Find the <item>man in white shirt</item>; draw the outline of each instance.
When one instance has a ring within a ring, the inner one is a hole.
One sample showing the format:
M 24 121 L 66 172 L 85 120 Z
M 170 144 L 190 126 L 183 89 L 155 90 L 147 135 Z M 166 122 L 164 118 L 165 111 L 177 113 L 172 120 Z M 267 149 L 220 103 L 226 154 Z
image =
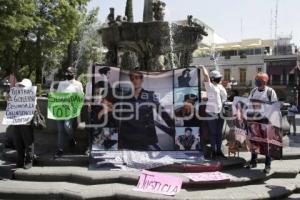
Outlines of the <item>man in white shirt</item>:
M 65 133 L 69 136 L 70 140 L 70 144 L 71 150 L 74 150 L 75 146 L 76 146 L 77 142 L 75 138 L 75 133 L 74 135 L 77 125 L 77 118 L 71 118 L 73 119 L 65 120 L 59 120 L 57 121 L 58 129 L 58 145 L 57 143 L 58 149 L 56 155 L 56 156 L 60 156 L 63 154 L 64 146 L 64 135 Z M 57 92 L 70 93 L 84 93 L 82 83 L 76 80 L 75 81 L 76 70 L 72 67 L 68 67 L 65 72 L 65 79 L 67 80 L 61 81 L 60 80 L 58 87 Z
M 251 91 L 248 98 L 249 98 L 250 102 L 256 106 L 256 107 L 260 105 L 260 103 L 265 104 L 271 104 L 278 101 L 276 93 L 273 89 L 267 86 L 269 79 L 268 75 L 265 73 L 258 73 L 255 78 L 255 83 L 256 87 Z M 250 164 L 246 167 L 249 168 L 255 168 L 257 165 L 257 153 L 253 152 L 252 151 Z M 264 171 L 265 173 L 269 173 L 271 168 L 271 157 L 268 155 L 266 155 L 265 162 L 265 167 Z M 253 118 L 251 119 L 260 123 L 269 123 L 268 120 L 269 119 L 261 118 L 257 120 L 252 115 Z M 255 108 L 252 109 L 258 109 L 252 106 L 253 107 Z M 248 116 L 248 120 L 250 119 Z
M 226 102 L 227 98 L 227 93 L 224 87 L 220 84 L 222 77 L 219 71 L 215 70 L 211 71 L 208 75 L 207 69 L 203 66 L 199 66 L 199 69 L 202 69 L 207 96 L 208 100 L 206 106 L 206 113 L 209 118 L 208 123 L 210 139 L 211 147 L 211 158 L 213 159 L 217 156 L 224 158 L 226 158 L 221 150 L 222 142 L 222 133 L 224 121 L 221 114 L 224 102 Z

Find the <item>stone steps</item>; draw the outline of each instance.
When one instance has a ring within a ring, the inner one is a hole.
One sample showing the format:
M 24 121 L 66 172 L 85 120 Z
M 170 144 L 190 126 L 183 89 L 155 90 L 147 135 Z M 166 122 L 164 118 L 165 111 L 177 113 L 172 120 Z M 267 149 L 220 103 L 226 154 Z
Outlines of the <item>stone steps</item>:
M 242 167 L 250 158 L 250 154 L 246 152 L 239 153 L 242 158 L 230 158 L 223 161 L 223 168 L 222 172 L 230 174 L 232 178 L 230 182 L 216 183 L 196 183 L 191 181 L 181 174 L 187 171 L 170 172 L 172 169 L 167 170 L 161 169 L 163 171 L 170 171 L 165 173 L 180 177 L 183 181 L 183 188 L 180 193 L 172 197 L 136 192 L 132 190 L 138 181 L 140 171 L 94 171 L 88 170 L 88 156 L 84 155 L 66 155 L 58 159 L 53 159 L 52 155 L 46 154 L 38 156 L 37 165 L 29 170 L 17 169 L 13 175 L 14 180 L 0 180 L 0 199 L 118 199 L 122 200 L 131 199 L 171 199 L 175 200 L 188 199 L 242 199 L 246 200 L 255 199 L 298 199 L 300 191 L 300 155 L 299 150 L 295 151 L 295 147 L 289 147 L 284 149 L 284 160 L 276 160 L 272 162 L 272 172 L 267 176 L 261 172 L 265 164 L 259 164 L 257 169 L 246 169 Z M 16 154 L 13 150 L 4 149 L 3 155 L 13 161 L 14 161 Z M 263 158 L 261 155 L 258 160 L 263 163 Z M 179 169 L 175 167 L 173 171 Z
M 122 200 L 131 199 L 129 200 L 138 199 L 158 199 L 162 200 L 167 199 L 177 200 L 186 199 L 194 200 L 207 199 L 237 199 L 241 200 L 272 199 L 286 198 L 294 192 L 298 190 L 297 185 L 292 183 L 290 179 L 271 179 L 262 184 L 242 186 L 241 187 L 223 188 L 207 190 L 191 189 L 183 189 L 173 197 L 133 191 L 134 186 L 119 183 L 95 185 L 84 185 L 72 183 L 60 182 L 34 182 L 26 181 L 4 180 L 0 181 L 0 194 L 1 198 L 14 199 L 118 199 Z
M 113 183 L 119 183 L 132 185 L 136 185 L 138 181 L 140 172 L 138 171 L 90 171 L 86 168 L 82 167 L 35 167 L 29 170 L 19 169 L 14 172 L 14 177 L 16 180 L 29 181 L 54 182 L 65 182 L 76 183 L 84 185 L 106 184 Z M 168 173 L 168 174 L 179 177 L 183 180 L 183 188 L 201 188 L 222 187 L 231 187 L 245 185 L 253 183 L 259 183 L 273 176 L 277 172 L 273 172 L 267 177 L 260 169 L 254 170 L 250 170 L 243 168 L 245 169 L 241 169 L 229 170 L 223 172 L 229 174 L 232 178 L 230 182 L 210 183 L 198 183 L 191 181 L 181 173 Z

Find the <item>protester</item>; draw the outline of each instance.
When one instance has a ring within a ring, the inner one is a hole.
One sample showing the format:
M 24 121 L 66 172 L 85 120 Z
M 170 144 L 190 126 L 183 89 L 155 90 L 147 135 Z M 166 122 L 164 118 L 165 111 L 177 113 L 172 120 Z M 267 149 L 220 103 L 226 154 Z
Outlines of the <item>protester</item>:
M 211 71 L 208 75 L 207 69 L 203 66 L 199 66 L 199 69 L 202 69 L 203 74 L 204 78 L 204 82 L 207 94 L 208 99 L 205 112 L 209 118 L 208 123 L 210 139 L 211 147 L 211 158 L 214 159 L 217 155 L 223 158 L 227 158 L 226 157 L 221 150 L 222 142 L 222 133 L 224 122 L 224 120 L 221 115 L 223 104 L 227 99 L 227 93 L 224 87 L 220 84 L 222 77 L 219 71 L 215 70 Z
M 293 129 L 293 134 L 295 137 L 296 133 L 296 129 L 295 116 L 297 112 L 298 114 L 298 109 L 296 105 L 294 105 L 296 104 L 292 102 L 291 101 L 290 106 L 288 109 L 288 121 L 291 127 L 292 125 Z M 288 135 L 290 135 L 290 128 L 289 131 Z
M 267 86 L 267 85 L 269 78 L 267 74 L 265 73 L 258 73 L 255 78 L 255 83 L 256 87 L 250 92 L 249 97 L 248 97 L 251 103 L 256 105 L 260 103 L 265 103 L 270 104 L 278 101 L 276 93 L 273 89 Z M 249 168 L 255 168 L 257 165 L 257 155 L 258 154 L 253 151 L 252 151 L 250 164 L 246 167 Z M 271 168 L 271 157 L 268 155 L 266 155 L 265 162 L 265 167 L 264 171 L 265 173 L 269 173 Z M 269 123 L 268 119 L 259 119 L 257 120 L 252 120 L 260 123 Z M 257 108 L 261 110 L 261 107 Z
M 21 168 L 28 169 L 32 167 L 34 155 L 33 149 L 34 141 L 34 137 L 33 133 L 34 129 L 32 121 L 27 124 L 21 125 L 11 125 L 13 134 L 13 143 L 18 155 L 17 160 L 16 166 L 17 168 Z M 30 88 L 32 87 L 32 83 L 31 80 L 27 79 L 23 79 L 23 80 L 15 85 L 16 87 L 20 87 L 25 89 Z M 8 95 L 7 100 L 10 98 Z
M 72 151 L 74 150 L 76 145 L 77 145 L 77 142 L 75 138 L 75 131 L 78 124 L 77 122 L 77 118 L 71 118 L 73 119 L 63 120 L 59 120 L 57 121 L 58 129 L 58 142 L 57 144 L 58 148 L 56 154 L 56 156 L 62 156 L 64 151 L 64 133 L 66 133 L 69 137 L 70 141 L 70 146 Z M 58 87 L 57 92 L 70 93 L 82 93 L 83 95 L 83 87 L 81 83 L 75 79 L 76 72 L 74 68 L 72 67 L 68 67 L 65 72 L 65 81 L 60 81 Z

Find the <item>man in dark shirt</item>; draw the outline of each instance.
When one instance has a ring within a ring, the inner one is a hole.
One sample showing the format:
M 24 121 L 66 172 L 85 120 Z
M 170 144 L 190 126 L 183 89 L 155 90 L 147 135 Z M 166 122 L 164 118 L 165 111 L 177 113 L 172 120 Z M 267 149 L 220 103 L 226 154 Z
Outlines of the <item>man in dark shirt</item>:
M 131 82 L 134 88 L 133 95 L 129 96 L 129 98 L 123 98 L 119 105 L 121 119 L 120 122 L 120 129 L 119 142 L 120 146 L 126 149 L 141 150 L 161 150 L 157 143 L 158 143 L 158 139 L 156 131 L 156 126 L 168 134 L 173 137 L 175 133 L 174 128 L 174 122 L 173 120 L 160 104 L 158 100 L 153 91 L 148 91 L 142 88 L 143 82 L 143 73 L 136 71 L 134 71 L 129 74 Z M 165 126 L 154 119 L 154 108 L 167 125 Z M 125 111 L 127 109 L 131 110 L 131 112 Z
M 198 144 L 199 142 L 192 133 L 192 129 L 188 127 L 185 129 L 184 135 L 181 135 L 176 138 L 176 149 L 179 150 L 196 150 L 197 146 L 197 142 Z

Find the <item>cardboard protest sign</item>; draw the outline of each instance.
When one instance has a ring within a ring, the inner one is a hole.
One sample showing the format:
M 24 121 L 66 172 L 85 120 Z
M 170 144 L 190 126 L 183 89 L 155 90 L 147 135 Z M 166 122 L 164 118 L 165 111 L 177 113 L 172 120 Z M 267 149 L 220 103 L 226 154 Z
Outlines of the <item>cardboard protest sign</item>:
M 148 170 L 143 170 L 140 176 L 138 184 L 133 190 L 142 192 L 146 192 L 165 195 L 172 196 L 176 194 L 180 191 L 182 184 L 182 180 L 179 178 L 173 176 L 167 175 L 161 173 L 146 171 Z
M 6 110 L 5 115 L 2 122 L 5 125 L 21 125 L 28 124 L 32 119 L 34 115 L 36 103 L 36 90 L 37 90 L 36 86 L 35 86 L 28 88 L 14 87 L 10 89 L 8 103 L 7 101 L 7 106 Z
M 209 172 L 197 173 L 193 173 L 183 174 L 190 179 L 195 182 L 227 182 L 227 181 L 229 182 L 231 177 L 230 175 L 223 173 L 216 171 L 218 172 Z
M 48 117 L 49 119 L 60 120 L 64 120 L 74 118 L 79 116 L 84 102 L 84 94 L 80 93 L 69 93 L 53 92 L 48 94 Z

